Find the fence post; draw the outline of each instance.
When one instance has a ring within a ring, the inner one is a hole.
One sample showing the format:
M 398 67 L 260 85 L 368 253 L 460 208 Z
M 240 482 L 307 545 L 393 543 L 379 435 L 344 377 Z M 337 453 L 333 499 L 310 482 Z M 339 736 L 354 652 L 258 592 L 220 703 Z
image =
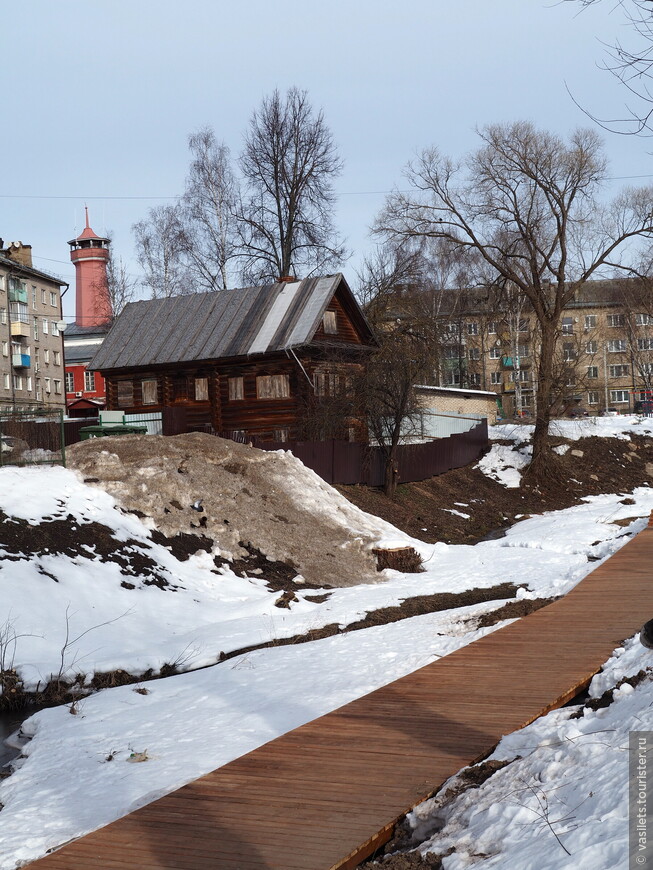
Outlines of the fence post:
M 60 413 L 60 449 L 63 467 L 66 467 L 65 438 L 64 415 L 62 410 Z

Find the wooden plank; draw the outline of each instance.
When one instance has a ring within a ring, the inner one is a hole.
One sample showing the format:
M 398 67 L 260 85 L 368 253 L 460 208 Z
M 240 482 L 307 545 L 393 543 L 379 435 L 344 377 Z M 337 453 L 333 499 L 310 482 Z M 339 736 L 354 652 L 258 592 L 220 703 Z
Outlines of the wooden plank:
M 653 586 L 650 582 L 653 539 L 646 529 L 585 579 L 563 599 L 277 739 L 174 792 L 30 865 L 37 870 L 261 870 L 350 870 L 390 838 L 395 822 L 418 801 L 432 795 L 460 767 L 485 756 L 502 736 L 564 702 L 587 683 L 619 642 L 639 629 L 643 613 L 653 612 Z

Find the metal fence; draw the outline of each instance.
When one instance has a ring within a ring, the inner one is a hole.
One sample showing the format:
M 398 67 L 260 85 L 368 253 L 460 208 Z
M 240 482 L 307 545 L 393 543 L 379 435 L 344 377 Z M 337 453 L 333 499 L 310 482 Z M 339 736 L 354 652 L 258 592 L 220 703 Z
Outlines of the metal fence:
M 15 410 L 0 412 L 0 466 L 11 465 L 47 465 L 60 464 L 65 466 L 65 441 L 63 417 L 63 410 L 49 410 L 36 413 Z
M 385 458 L 381 448 L 360 443 L 334 440 L 319 442 L 271 442 L 251 438 L 253 446 L 266 450 L 289 450 L 308 467 L 330 484 L 364 484 L 372 486 L 383 485 L 385 474 Z M 469 464 L 481 457 L 488 447 L 487 419 L 482 418 L 469 431 L 457 433 L 425 443 L 399 445 L 397 456 L 400 482 L 414 482 L 426 479 Z
M 484 419 L 487 419 L 482 415 L 452 415 L 444 414 L 423 412 L 420 420 L 421 430 L 420 434 L 422 438 L 444 438 L 454 434 L 458 434 L 470 431 Z
M 163 434 L 163 417 L 162 412 L 149 412 L 151 413 L 127 414 L 124 415 L 124 421 L 126 425 L 134 423 L 140 425 L 145 425 L 147 428 L 147 434 L 154 435 L 159 435 Z

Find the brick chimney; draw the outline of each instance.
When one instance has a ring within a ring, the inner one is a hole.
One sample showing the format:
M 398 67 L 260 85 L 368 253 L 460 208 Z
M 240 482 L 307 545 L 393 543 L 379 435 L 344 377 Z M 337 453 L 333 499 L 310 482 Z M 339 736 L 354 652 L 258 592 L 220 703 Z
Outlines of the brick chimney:
M 8 244 L 8 248 L 3 251 L 4 256 L 25 267 L 32 267 L 32 245 L 23 245 L 23 243 L 19 241 L 15 241 Z

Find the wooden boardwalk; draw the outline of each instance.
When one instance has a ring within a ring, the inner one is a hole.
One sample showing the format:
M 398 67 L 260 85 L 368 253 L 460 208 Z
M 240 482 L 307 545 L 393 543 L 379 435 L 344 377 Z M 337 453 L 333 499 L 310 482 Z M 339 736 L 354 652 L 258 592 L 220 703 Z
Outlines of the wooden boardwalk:
M 433 792 L 454 772 L 489 753 L 500 738 L 574 696 L 593 676 L 618 644 L 653 616 L 653 529 L 649 526 L 583 581 L 563 599 L 460 650 L 269 743 L 165 797 L 29 865 L 37 870 L 240 870 L 350 870 L 390 836 L 396 819 Z M 650 654 L 642 647 L 643 666 Z

